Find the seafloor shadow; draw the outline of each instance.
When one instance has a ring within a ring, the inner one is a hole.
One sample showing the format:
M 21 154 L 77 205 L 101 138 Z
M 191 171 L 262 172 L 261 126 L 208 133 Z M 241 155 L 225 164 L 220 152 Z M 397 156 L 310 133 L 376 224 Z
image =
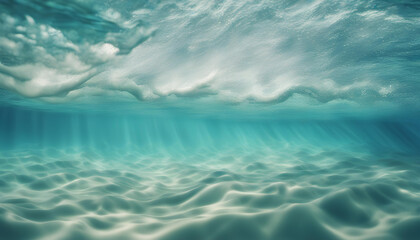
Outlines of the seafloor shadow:
M 92 152 L 68 153 L 51 150 L 47 152 L 11 152 L 3 154 L 0 164 L 0 239 L 241 239 L 417 239 L 420 235 L 420 191 L 419 164 L 411 159 L 398 159 L 398 155 L 388 159 L 357 158 L 338 152 L 323 152 L 316 154 L 302 151 L 286 155 L 263 155 L 256 153 L 236 153 L 234 158 L 223 154 L 207 159 L 200 155 L 191 158 L 196 160 L 175 160 L 167 157 L 145 156 L 140 154 L 122 155 L 105 159 L 100 155 Z

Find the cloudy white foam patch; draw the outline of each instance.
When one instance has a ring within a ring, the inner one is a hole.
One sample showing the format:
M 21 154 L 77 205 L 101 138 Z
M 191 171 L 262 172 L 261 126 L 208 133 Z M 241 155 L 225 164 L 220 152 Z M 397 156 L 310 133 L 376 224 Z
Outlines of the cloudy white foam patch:
M 3 34 L 0 38 L 0 87 L 13 91 L 28 97 L 50 97 L 65 98 L 69 92 L 85 87 L 84 83 L 88 82 L 97 74 L 103 71 L 104 64 L 116 58 L 118 53 L 122 51 L 127 52 L 149 37 L 142 24 L 133 22 L 128 28 L 120 27 L 118 22 L 114 22 L 110 19 L 102 18 L 94 5 L 90 6 L 81 5 L 76 2 L 58 5 L 54 2 L 35 3 L 22 1 L 18 3 L 3 4 L 0 14 L 0 30 Z M 129 39 L 129 43 L 119 44 L 120 39 Z M 121 20 L 121 16 L 115 11 L 112 16 Z M 22 10 L 17 13 L 16 9 Z
M 416 69 L 415 50 L 420 44 L 416 37 L 420 31 L 419 18 L 412 14 L 402 14 L 411 11 L 398 11 L 403 5 L 350 0 L 337 3 L 321 0 L 311 2 L 263 1 L 258 3 L 229 1 L 187 1 L 149 2 L 107 3 L 103 4 L 70 2 L 60 6 L 53 4 L 41 4 L 41 11 L 26 2 L 19 3 L 26 13 L 17 13 L 6 4 L 0 14 L 2 35 L 0 39 L 0 87 L 30 97 L 47 97 L 65 101 L 88 95 L 96 96 L 109 95 L 118 100 L 119 96 L 132 96 L 132 100 L 151 101 L 168 98 L 204 98 L 216 101 L 283 103 L 295 95 L 302 95 L 322 103 L 338 100 L 345 100 L 365 103 L 379 101 L 412 101 L 413 91 L 420 90 L 416 80 L 420 75 Z

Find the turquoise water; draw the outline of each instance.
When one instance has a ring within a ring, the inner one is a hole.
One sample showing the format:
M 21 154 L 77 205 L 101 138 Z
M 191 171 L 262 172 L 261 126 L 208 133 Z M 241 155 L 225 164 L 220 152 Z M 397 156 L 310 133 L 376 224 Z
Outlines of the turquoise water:
M 121 239 L 209 239 L 268 240 L 325 239 L 420 239 L 420 234 L 420 83 L 420 5 L 415 1 L 269 1 L 194 1 L 75 1 L 0 0 L 0 239 L 38 240 Z
M 306 119 L 295 120 L 215 118 L 182 115 L 156 114 L 152 116 L 116 114 L 112 112 L 63 112 L 27 109 L 9 106 L 1 109 L 1 122 L 0 221 L 1 239 L 319 239 L 417 239 L 420 233 L 420 163 L 418 158 L 420 151 L 420 125 L 416 119 Z

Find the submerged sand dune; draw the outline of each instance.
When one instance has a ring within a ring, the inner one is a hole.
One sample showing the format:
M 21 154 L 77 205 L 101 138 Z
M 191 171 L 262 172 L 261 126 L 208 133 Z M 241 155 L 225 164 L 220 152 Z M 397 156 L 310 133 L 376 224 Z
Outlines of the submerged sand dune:
M 0 0 L 0 240 L 330 240 L 420 240 L 420 0 L 262 0 L 258 1 L 244 0 Z
M 419 179 L 420 163 L 398 156 L 393 159 L 356 158 L 340 152 L 313 152 L 303 151 L 280 154 L 237 153 L 233 156 L 219 154 L 206 159 L 206 153 L 190 157 L 189 161 L 159 156 L 150 156 L 139 154 L 115 155 L 107 158 L 94 152 L 67 152 L 58 150 L 40 151 L 3 151 L 0 163 L 0 225 L 1 239 L 316 239 L 417 239 L 420 234 L 420 188 Z

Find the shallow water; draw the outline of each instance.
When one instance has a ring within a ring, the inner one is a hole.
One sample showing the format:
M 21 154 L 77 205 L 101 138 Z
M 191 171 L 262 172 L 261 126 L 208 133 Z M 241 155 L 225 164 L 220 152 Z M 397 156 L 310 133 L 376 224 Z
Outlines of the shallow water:
M 416 121 L 374 120 L 290 120 L 286 121 L 215 119 L 196 117 L 142 116 L 110 116 L 105 113 L 55 113 L 7 107 L 2 109 L 3 134 L 0 138 L 1 145 L 0 198 L 0 230 L 3 239 L 282 239 L 417 239 L 420 233 L 420 163 L 418 157 L 420 146 L 419 125 Z
M 1 231 L 4 239 L 231 239 L 417 239 L 419 234 L 420 212 L 420 186 L 418 179 L 419 163 L 402 160 L 358 158 L 338 152 L 311 153 L 303 151 L 283 156 L 274 152 L 231 154 L 220 155 L 200 162 L 190 163 L 170 158 L 129 154 L 117 155 L 104 161 L 103 157 L 93 152 L 64 152 L 50 150 L 42 152 L 10 152 L 2 156 L 1 186 Z M 197 159 L 207 159 L 204 154 L 193 157 Z
M 338 1 L 316 0 L 294 1 L 285 0 L 239 1 L 227 0 L 105 1 L 83 0 L 0 0 L 0 240 L 164 239 L 169 240 L 212 239 L 219 240 L 325 240 L 329 239 L 402 240 L 420 240 L 420 32 L 420 3 L 414 0 L 348 0 Z

